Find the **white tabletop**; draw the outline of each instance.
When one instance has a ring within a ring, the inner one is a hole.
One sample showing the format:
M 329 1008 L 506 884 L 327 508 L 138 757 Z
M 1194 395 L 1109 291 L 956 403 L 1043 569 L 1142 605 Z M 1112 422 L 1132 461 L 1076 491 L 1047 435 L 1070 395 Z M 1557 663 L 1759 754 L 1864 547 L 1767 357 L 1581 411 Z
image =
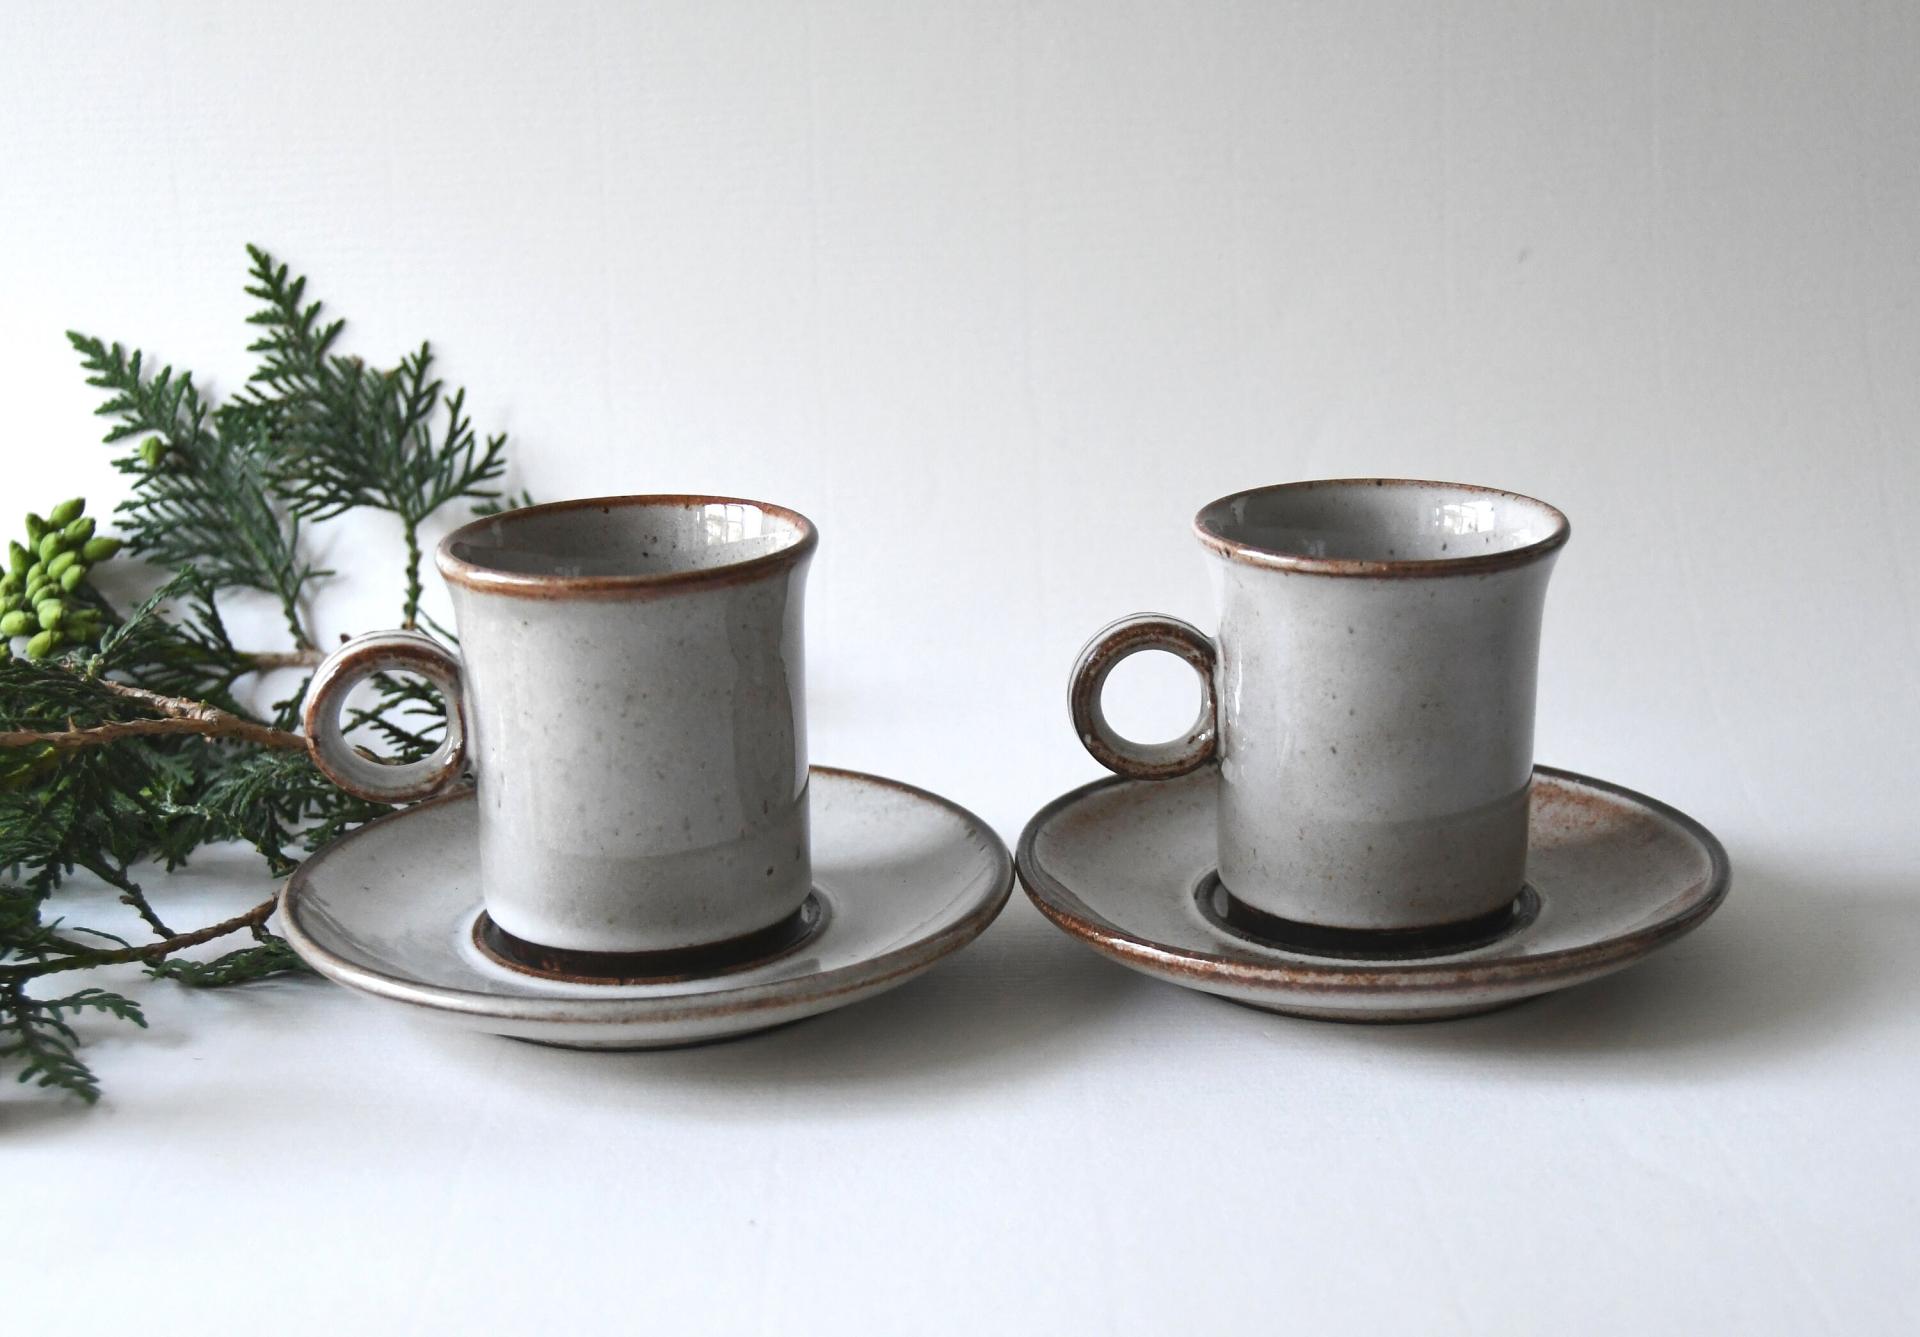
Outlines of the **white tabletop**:
M 282 6 L 93 12 L 16 7 L 0 46 L 0 363 L 9 369 L 8 496 L 16 507 L 120 495 L 63 328 L 142 343 L 230 388 L 246 370 L 242 241 L 277 246 L 352 323 L 348 344 L 378 358 L 431 334 L 483 425 L 513 430 L 518 481 L 545 498 L 627 491 L 729 491 L 796 504 L 822 527 L 809 613 L 812 756 L 948 793 L 1012 839 L 1035 808 L 1098 773 L 1066 723 L 1065 670 L 1085 635 L 1137 607 L 1213 623 L 1189 514 L 1213 495 L 1280 478 L 1400 473 L 1506 485 L 1559 503 L 1575 526 L 1549 595 L 1538 756 L 1668 800 L 1716 831 L 1734 859 L 1732 897 L 1701 930 L 1626 973 L 1483 1019 L 1364 1029 L 1270 1017 L 1135 975 L 1054 932 L 1020 896 L 977 944 L 891 995 L 766 1036 L 680 1053 L 586 1055 L 439 1029 L 307 978 L 206 993 L 112 972 L 152 1025 L 84 1027 L 106 1098 L 90 1109 L 7 1084 L 0 1094 L 4 1324 L 25 1334 L 203 1330 L 243 1316 L 276 1332 L 1080 1332 L 1910 1332 L 1920 1325 L 1920 891 L 1919 384 L 1920 34 L 1892 11 L 1678 17 L 1655 5 L 1575 21 L 1423 7 L 1391 20 L 1344 7 L 741 7 L 692 4 L 559 12 Z M 391 619 L 397 538 L 377 519 L 328 538 L 327 636 Z M 224 853 L 150 883 L 177 924 L 206 923 L 265 894 L 256 864 Z M 1183 724 L 1193 688 L 1174 665 L 1138 663 L 1115 679 L 1123 725 Z M 112 899 L 76 882 L 59 907 L 110 928 Z

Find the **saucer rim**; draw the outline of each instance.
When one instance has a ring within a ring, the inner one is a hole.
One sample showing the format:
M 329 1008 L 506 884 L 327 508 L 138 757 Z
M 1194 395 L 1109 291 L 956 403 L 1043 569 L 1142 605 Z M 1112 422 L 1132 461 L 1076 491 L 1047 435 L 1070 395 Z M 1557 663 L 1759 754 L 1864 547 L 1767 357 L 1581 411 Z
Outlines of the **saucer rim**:
M 1021 833 L 1015 852 L 1016 873 L 1029 900 L 1054 925 L 1115 959 L 1160 973 L 1305 994 L 1377 994 L 1384 991 L 1445 991 L 1576 982 L 1638 958 L 1696 928 L 1724 902 L 1731 885 L 1731 863 L 1723 845 L 1703 824 L 1675 807 L 1627 787 L 1578 772 L 1536 763 L 1533 774 L 1589 788 L 1651 812 L 1674 825 L 1709 855 L 1704 891 L 1679 911 L 1645 927 L 1554 950 L 1513 956 L 1370 963 L 1343 958 L 1318 959 L 1266 949 L 1253 942 L 1238 944 L 1245 951 L 1269 955 L 1269 961 L 1251 961 L 1159 943 L 1132 932 L 1098 914 L 1042 865 L 1035 852 L 1039 834 L 1062 812 L 1102 791 L 1126 786 L 1170 783 L 1119 776 L 1104 777 L 1059 796 L 1035 813 Z
M 1006 841 L 977 814 L 948 798 L 900 780 L 842 767 L 811 765 L 808 774 L 895 790 L 945 809 L 987 838 L 986 850 L 996 867 L 988 893 L 946 928 L 878 954 L 821 972 L 715 989 L 698 987 L 716 978 L 685 980 L 686 990 L 598 998 L 515 991 L 480 991 L 426 983 L 346 960 L 316 940 L 301 924 L 297 906 L 304 884 L 328 857 L 383 825 L 407 819 L 425 808 L 475 800 L 479 791 L 472 785 L 377 818 L 317 851 L 288 877 L 277 900 L 281 931 L 300 957 L 327 979 L 371 996 L 456 1013 L 499 1020 L 553 1023 L 656 1023 L 717 1019 L 879 989 L 922 970 L 969 943 L 993 923 L 1008 902 L 1017 875 Z

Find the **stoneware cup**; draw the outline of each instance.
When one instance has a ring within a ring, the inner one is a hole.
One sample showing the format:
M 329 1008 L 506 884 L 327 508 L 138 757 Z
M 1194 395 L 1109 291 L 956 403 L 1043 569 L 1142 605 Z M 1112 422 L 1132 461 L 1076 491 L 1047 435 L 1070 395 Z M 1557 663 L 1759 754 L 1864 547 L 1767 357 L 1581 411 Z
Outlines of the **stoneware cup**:
M 1538 646 L 1547 581 L 1570 526 L 1557 508 L 1511 492 L 1439 482 L 1360 479 L 1292 483 L 1230 495 L 1201 509 L 1194 526 L 1207 553 L 1221 615 L 1216 638 L 1174 618 L 1138 614 L 1105 627 L 1082 652 L 1071 679 L 1071 709 L 1080 738 L 1095 758 L 1121 775 L 1151 779 L 1181 775 L 1216 759 L 1219 765 L 1218 873 L 1236 922 L 1256 934 L 1305 943 L 1465 940 L 1519 913 L 1525 873 Z M 1200 717 L 1184 739 L 1141 745 L 1118 737 L 1101 710 L 1102 685 L 1117 662 L 1146 648 L 1170 651 L 1193 664 L 1204 685 Z
M 481 885 L 492 946 L 528 964 L 563 970 L 576 953 L 592 959 L 583 973 L 634 973 L 634 960 L 753 943 L 795 919 L 811 892 L 802 633 L 804 583 L 817 532 L 805 517 L 776 505 L 728 498 L 672 495 L 594 499 L 535 506 L 477 520 L 447 536 L 436 555 L 456 612 L 459 654 L 412 632 L 373 633 L 345 643 L 318 668 L 304 706 L 313 760 L 340 786 L 369 800 L 406 803 L 446 791 L 470 769 L 477 779 Z M 411 671 L 439 685 L 449 704 L 447 737 L 435 754 L 414 764 L 388 765 L 360 753 L 340 730 L 349 691 L 371 674 Z

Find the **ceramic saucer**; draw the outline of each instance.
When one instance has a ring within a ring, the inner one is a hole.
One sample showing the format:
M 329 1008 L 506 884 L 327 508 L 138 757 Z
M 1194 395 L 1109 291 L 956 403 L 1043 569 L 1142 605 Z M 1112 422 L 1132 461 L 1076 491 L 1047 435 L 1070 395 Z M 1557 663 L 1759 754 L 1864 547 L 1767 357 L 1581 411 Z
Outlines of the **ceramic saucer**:
M 1533 791 L 1525 908 L 1498 939 L 1452 954 L 1385 960 L 1321 956 L 1257 941 L 1225 923 L 1215 871 L 1216 770 L 1211 767 L 1171 781 L 1104 780 L 1071 792 L 1037 813 L 1021 836 L 1018 857 L 1019 876 L 1036 906 L 1055 924 L 1104 954 L 1145 974 L 1263 1009 L 1319 1019 L 1386 1022 L 1438 1019 L 1487 1011 L 1623 969 L 1700 924 L 1723 901 L 1730 880 L 1727 856 L 1712 834 L 1678 810 L 1623 788 L 1561 770 L 1537 767 Z
M 625 984 L 575 982 L 523 973 L 483 952 L 474 934 L 481 907 L 473 790 L 422 804 L 373 822 L 324 849 L 294 872 L 280 898 L 284 932 L 296 951 L 321 974 L 362 993 L 407 1006 L 459 1026 L 557 1045 L 599 1049 L 672 1047 L 750 1034 L 843 1006 L 902 984 L 978 936 L 1004 906 L 1012 885 L 1012 863 L 1002 842 L 983 821 L 944 799 L 904 784 L 856 772 L 817 767 L 810 772 L 815 931 L 790 950 L 741 969 L 705 977 Z

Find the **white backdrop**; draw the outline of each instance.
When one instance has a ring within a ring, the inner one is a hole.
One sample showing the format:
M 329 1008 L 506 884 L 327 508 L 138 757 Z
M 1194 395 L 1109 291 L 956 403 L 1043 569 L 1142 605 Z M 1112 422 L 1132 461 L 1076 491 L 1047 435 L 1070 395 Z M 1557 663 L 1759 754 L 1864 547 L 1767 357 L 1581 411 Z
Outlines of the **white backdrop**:
M 65 328 L 127 340 L 229 389 L 246 369 L 245 241 L 275 249 L 350 321 L 348 347 L 381 360 L 430 335 L 483 426 L 512 431 L 517 481 L 544 497 L 690 489 L 788 502 L 822 527 L 810 614 L 813 756 L 938 788 L 1014 835 L 1032 809 L 1097 772 L 1065 722 L 1065 667 L 1092 629 L 1138 607 L 1212 623 L 1190 513 L 1215 494 L 1284 478 L 1389 473 L 1495 483 L 1556 501 L 1575 524 L 1549 603 L 1538 741 L 1541 759 L 1651 791 L 1706 821 L 1733 852 L 1736 890 L 1720 918 L 1642 970 L 1510 1013 L 1441 1027 L 1364 1031 L 1266 1018 L 1127 974 L 1050 932 L 1022 900 L 970 951 L 892 997 L 788 1032 L 704 1052 L 592 1058 L 415 1027 L 314 982 L 209 997 L 145 987 L 152 1033 L 95 1032 L 107 1102 L 89 1112 L 10 1090 L 0 1098 L 9 1312 L 24 1332 L 101 1331 L 136 1311 L 174 1320 L 256 1302 L 280 1331 L 570 1328 L 611 1318 L 691 1330 L 1161 1330 L 1400 1325 L 1423 1331 L 1911 1331 L 1919 1317 L 1916 1170 L 1920 563 L 1911 539 L 1920 468 L 1920 11 L 1908 4 L 708 4 L 12 6 L 0 12 L 0 360 L 9 505 L 118 495 Z M 377 525 L 334 535 L 327 635 L 391 620 L 398 535 Z M 1115 682 L 1136 732 L 1185 723 L 1193 688 L 1171 664 L 1135 665 Z M 168 884 L 183 919 L 258 895 L 237 867 Z

